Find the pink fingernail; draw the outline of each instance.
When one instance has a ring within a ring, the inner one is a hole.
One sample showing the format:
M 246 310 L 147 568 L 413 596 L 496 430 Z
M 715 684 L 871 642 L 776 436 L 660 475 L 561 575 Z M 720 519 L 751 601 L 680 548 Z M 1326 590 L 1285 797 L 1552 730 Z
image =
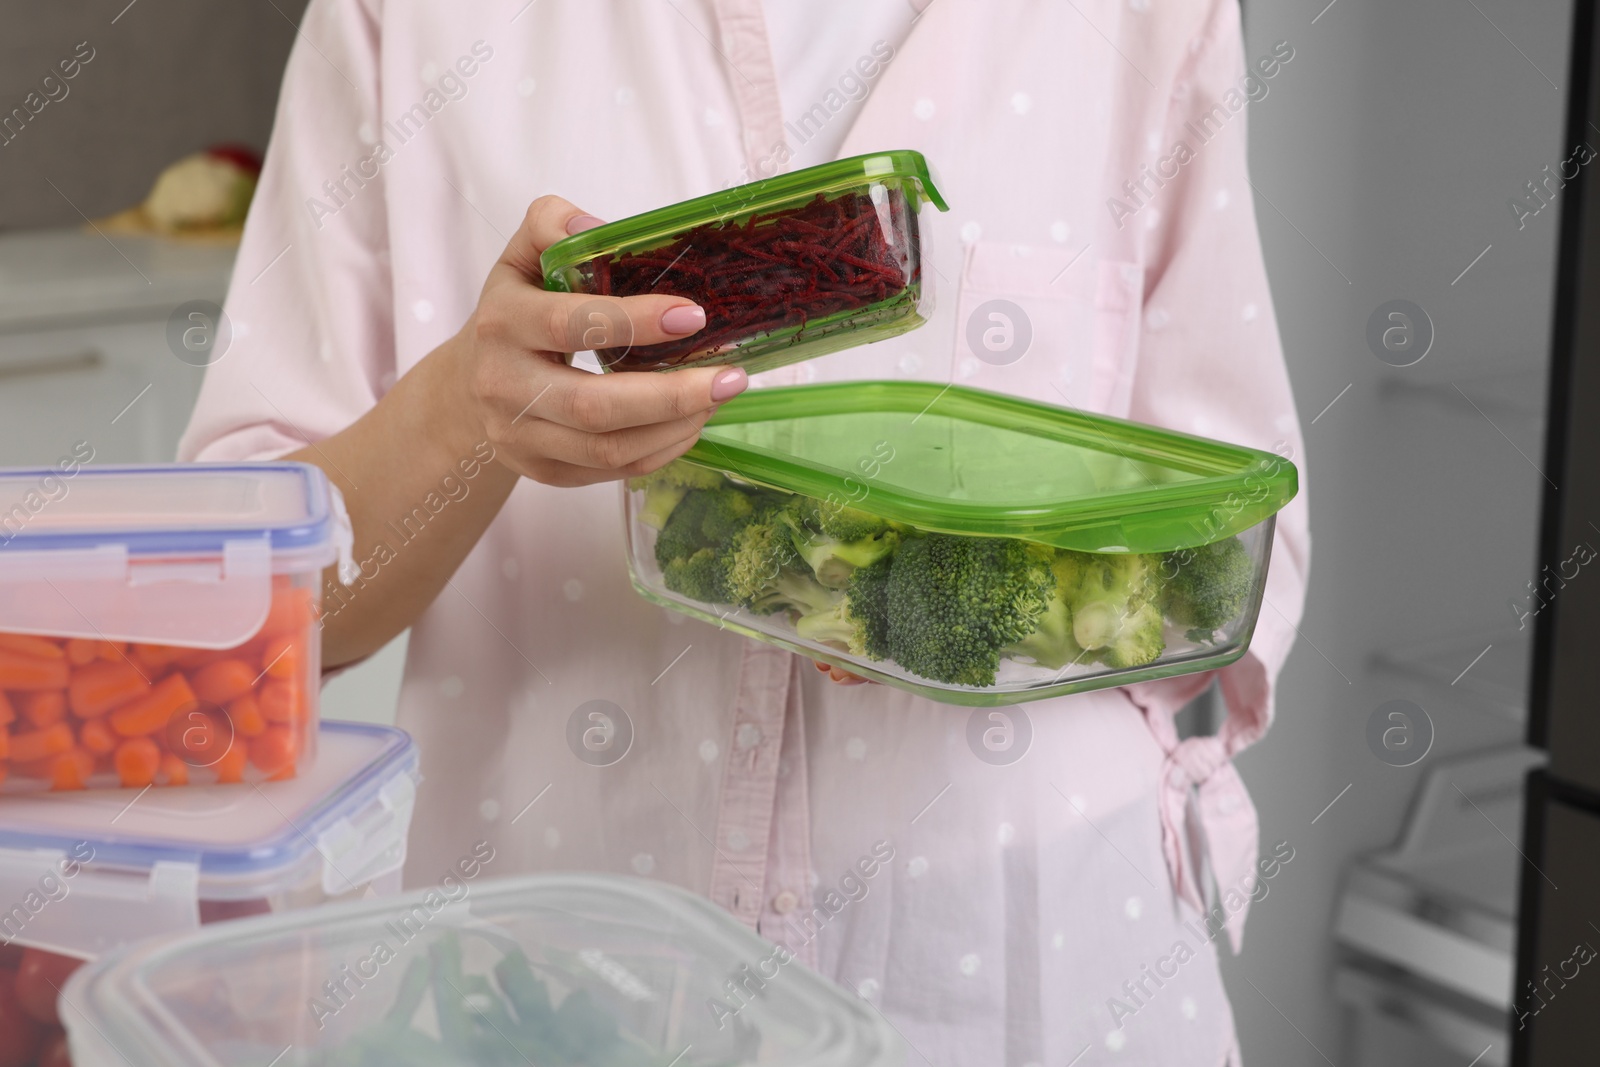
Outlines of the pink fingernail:
M 668 333 L 681 335 L 693 333 L 704 328 L 706 321 L 706 316 L 703 308 L 697 305 L 682 305 L 670 309 L 663 313 L 660 322 L 662 329 Z
M 604 220 L 589 214 L 579 214 L 569 219 L 566 228 L 569 235 L 575 234 L 604 224 Z
M 713 401 L 724 401 L 736 396 L 745 390 L 748 384 L 748 376 L 744 370 L 738 367 L 720 374 L 714 381 L 711 393 Z

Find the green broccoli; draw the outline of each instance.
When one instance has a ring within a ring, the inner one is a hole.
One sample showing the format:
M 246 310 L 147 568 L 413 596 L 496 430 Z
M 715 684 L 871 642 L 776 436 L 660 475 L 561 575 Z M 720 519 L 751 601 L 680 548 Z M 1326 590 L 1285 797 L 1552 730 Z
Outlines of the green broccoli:
M 893 553 L 900 542 L 901 534 L 882 519 L 852 508 L 832 506 L 815 498 L 795 497 L 785 514 L 795 548 L 823 584 L 832 588 L 844 588 L 855 569 L 867 566 Z
M 1046 612 L 1057 581 L 1050 565 L 1052 550 L 1012 539 L 933 534 L 904 541 L 889 571 L 887 587 L 888 645 L 894 659 L 909 672 L 944 683 L 971 686 L 993 686 L 1002 650 L 1033 632 Z
M 691 489 L 715 489 L 726 485 L 725 477 L 718 472 L 679 459 L 647 475 L 629 479 L 628 489 L 644 492 L 645 498 L 638 511 L 640 521 L 658 530 L 664 527 L 670 515 Z
M 702 548 L 688 556 L 669 560 L 663 567 L 663 582 L 669 590 L 696 600 L 712 603 L 731 602 L 726 561 L 712 548 Z
M 1125 618 L 1109 645 L 1099 651 L 1098 658 L 1105 666 L 1115 669 L 1131 668 L 1146 665 L 1157 659 L 1165 648 L 1163 615 L 1153 602 L 1146 602 Z
M 792 610 L 803 613 L 826 612 L 834 606 L 836 595 L 819 584 L 805 568 L 790 539 L 787 525 L 770 516 L 746 523 L 732 538 L 726 550 L 726 567 L 729 601 L 740 604 L 762 614 L 772 614 Z
M 723 549 L 738 531 L 756 517 L 756 505 L 749 494 L 733 488 L 719 488 L 706 490 L 689 490 L 672 512 L 657 537 L 655 553 L 658 564 L 664 568 L 672 560 L 685 559 L 704 548 Z
M 1074 639 L 1085 649 L 1100 650 L 1112 645 L 1127 622 L 1158 593 L 1160 584 L 1157 557 L 1130 553 L 1106 553 L 1089 556 L 1078 591 L 1072 602 Z
M 882 659 L 888 657 L 888 583 L 893 557 L 885 557 L 872 564 L 855 570 L 850 576 L 845 593 L 829 610 L 802 615 L 795 624 L 798 635 L 806 639 L 844 647 L 854 655 Z
M 1086 661 L 1089 655 L 1074 637 L 1072 601 L 1078 596 L 1084 573 L 1092 556 L 1068 550 L 1059 550 L 1051 561 L 1051 569 L 1055 576 L 1055 588 L 1036 629 L 1018 642 L 1004 650 L 1005 654 L 1026 656 L 1041 666 L 1057 670 Z
M 1215 631 L 1238 617 L 1252 594 L 1255 582 L 1255 566 L 1248 550 L 1236 536 L 1201 547 L 1168 553 L 1165 559 L 1171 576 L 1165 585 L 1164 610 L 1175 624 L 1191 628 L 1190 637 L 1209 642 Z

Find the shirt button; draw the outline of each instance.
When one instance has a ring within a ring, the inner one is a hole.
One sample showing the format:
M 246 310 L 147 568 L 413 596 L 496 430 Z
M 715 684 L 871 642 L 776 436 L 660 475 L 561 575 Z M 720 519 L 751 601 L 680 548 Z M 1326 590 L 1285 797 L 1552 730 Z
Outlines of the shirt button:
M 799 902 L 796 894 L 789 890 L 783 890 L 776 895 L 772 902 L 772 909 L 779 915 L 787 915 L 797 907 Z

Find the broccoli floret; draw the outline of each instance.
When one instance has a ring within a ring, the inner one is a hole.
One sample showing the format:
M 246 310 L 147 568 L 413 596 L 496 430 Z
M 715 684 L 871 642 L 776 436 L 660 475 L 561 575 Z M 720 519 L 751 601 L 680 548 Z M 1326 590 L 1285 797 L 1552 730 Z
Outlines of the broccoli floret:
M 1098 650 L 1110 646 L 1117 638 L 1125 624 L 1159 592 L 1160 584 L 1157 557 L 1130 553 L 1108 553 L 1089 555 L 1076 596 L 1072 599 L 1074 639 L 1085 649 Z
M 1088 655 L 1074 637 L 1072 601 L 1078 593 L 1090 556 L 1068 550 L 1057 551 L 1051 562 L 1051 568 L 1056 580 L 1055 589 L 1035 630 L 1020 641 L 1004 650 L 1007 655 L 1026 656 L 1041 666 L 1055 670 L 1086 661 Z
M 684 558 L 669 560 L 663 569 L 663 581 L 669 590 L 696 600 L 712 603 L 722 603 L 731 600 L 728 589 L 726 561 L 713 549 L 703 548 Z
M 888 582 L 892 556 L 852 572 L 844 596 L 828 611 L 802 615 L 796 623 L 796 632 L 803 638 L 844 647 L 853 654 L 880 660 L 888 656 Z
M 894 553 L 902 536 L 885 521 L 855 509 L 830 506 L 813 498 L 797 497 L 791 503 L 785 514 L 795 548 L 823 584 L 833 588 L 844 588 L 855 569 L 867 566 Z
M 1098 658 L 1105 666 L 1118 669 L 1142 666 L 1155 661 L 1165 648 L 1163 615 L 1153 602 L 1146 602 L 1125 618 L 1109 645 L 1099 651 Z
M 756 517 L 756 504 L 750 495 L 733 488 L 689 490 L 670 515 L 657 538 L 655 552 L 658 564 L 664 568 L 672 560 L 686 558 L 703 548 L 724 549 L 736 533 Z
M 755 506 L 750 496 L 736 489 L 726 488 L 703 491 L 700 495 L 708 497 L 701 523 L 702 533 L 708 544 L 715 546 L 725 544 L 755 516 Z
M 804 567 L 790 540 L 788 526 L 771 517 L 749 522 L 734 535 L 727 550 L 727 579 L 730 600 L 763 614 L 793 610 L 805 613 L 825 612 L 832 609 L 837 598 L 835 594 L 818 583 Z
M 1165 557 L 1172 577 L 1165 584 L 1164 609 L 1174 623 L 1203 634 L 1202 640 L 1209 640 L 1214 632 L 1239 616 L 1252 593 L 1254 584 L 1254 563 L 1244 545 L 1235 537 L 1196 548 L 1170 553 Z
M 888 575 L 888 645 L 894 659 L 908 671 L 943 683 L 971 686 L 993 686 L 1002 650 L 1033 632 L 1046 611 L 1055 583 L 1050 550 L 1011 539 L 932 534 L 903 542 Z
M 681 460 L 677 460 L 647 475 L 629 479 L 628 489 L 644 492 L 645 498 L 637 513 L 640 521 L 658 530 L 662 529 L 673 511 L 691 489 L 715 489 L 725 485 L 725 477 L 718 472 Z

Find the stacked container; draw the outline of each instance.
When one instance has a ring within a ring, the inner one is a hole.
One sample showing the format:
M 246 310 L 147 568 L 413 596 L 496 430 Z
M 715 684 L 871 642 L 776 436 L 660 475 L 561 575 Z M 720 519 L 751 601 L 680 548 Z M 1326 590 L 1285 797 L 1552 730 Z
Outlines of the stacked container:
M 0 778 L 6 791 L 257 781 L 291 776 L 315 755 L 319 657 L 317 613 L 321 571 L 348 545 L 348 527 L 322 472 L 308 464 L 12 470 L 0 473 Z
M 897 1067 L 906 1063 L 903 1043 L 881 1014 L 826 981 L 704 899 L 657 882 L 572 875 L 475 881 L 464 873 L 452 882 L 403 896 L 224 924 L 184 938 L 144 943 L 116 953 L 76 975 L 65 991 L 73 1056 L 79 1067 L 333 1067 L 443 1067 L 460 1064 L 553 1067 L 744 1067 Z
M 53 989 L 78 960 L 95 957 L 134 940 L 197 930 L 204 924 L 256 915 L 286 913 L 329 901 L 397 890 L 415 794 L 417 752 L 408 734 L 390 727 L 332 722 L 323 725 L 318 761 L 292 779 L 251 785 L 192 785 L 184 789 L 101 790 L 0 797 L 0 946 L 0 969 L 0 1021 L 6 1018 L 8 982 L 16 983 L 16 997 L 38 1009 L 54 1009 Z M 0 1028 L 0 1064 L 8 1051 L 47 1039 L 25 1019 Z M 7 963 L 23 967 L 18 979 L 6 979 Z M 33 1010 L 34 1022 L 52 1012 Z M 59 1011 L 70 1024 L 72 1010 Z
M 683 460 L 628 484 L 625 507 L 630 570 L 638 592 L 665 606 L 870 678 L 952 704 L 1008 704 L 1211 669 L 1236 661 L 1248 646 L 1264 592 L 1275 515 L 1296 493 L 1296 468 L 1280 455 L 961 387 L 915 382 L 854 382 L 754 391 L 723 405 Z

